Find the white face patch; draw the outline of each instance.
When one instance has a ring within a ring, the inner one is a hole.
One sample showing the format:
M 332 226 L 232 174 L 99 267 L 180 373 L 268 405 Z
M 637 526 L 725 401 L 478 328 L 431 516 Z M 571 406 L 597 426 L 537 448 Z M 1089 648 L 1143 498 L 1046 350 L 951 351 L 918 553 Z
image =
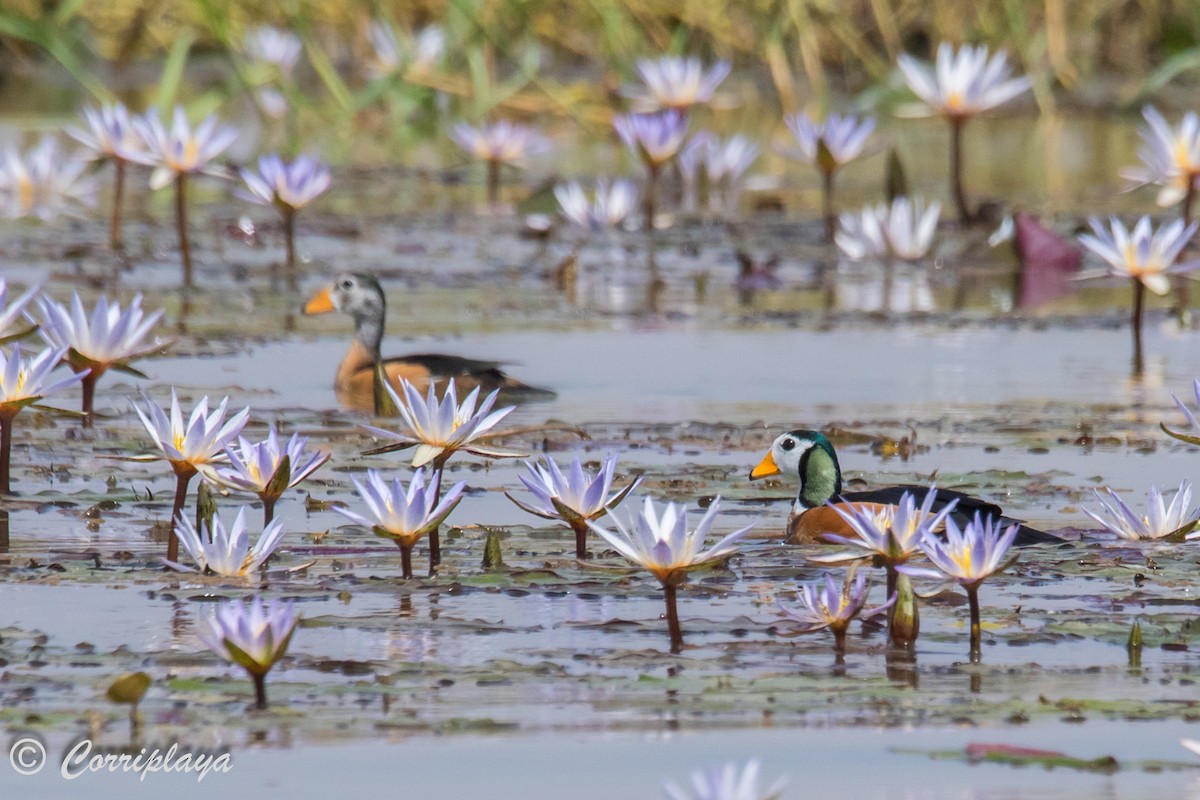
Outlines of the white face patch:
M 806 452 L 816 446 L 813 441 L 799 438 L 791 434 L 784 434 L 777 438 L 772 446 L 772 457 L 781 473 L 789 477 L 802 478 L 799 471 L 801 459 Z

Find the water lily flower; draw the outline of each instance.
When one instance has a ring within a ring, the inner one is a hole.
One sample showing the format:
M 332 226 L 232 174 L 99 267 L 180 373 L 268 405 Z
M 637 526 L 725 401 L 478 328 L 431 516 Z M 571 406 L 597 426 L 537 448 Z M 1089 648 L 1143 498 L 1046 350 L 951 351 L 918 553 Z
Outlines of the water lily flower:
M 749 525 L 726 536 L 710 548 L 704 549 L 705 540 L 719 510 L 720 497 L 714 499 L 695 528 L 688 530 L 686 509 L 667 502 L 660 515 L 651 499 L 646 497 L 642 513 L 635 518 L 622 519 L 616 510 L 608 515 L 617 528 L 611 532 L 592 521 L 588 523 L 592 530 L 603 538 L 626 559 L 647 569 L 661 582 L 664 592 L 672 652 L 680 652 L 683 642 L 676 601 L 676 589 L 686 581 L 688 572 L 705 567 L 737 553 L 735 545 L 754 525 Z
M 741 177 L 759 155 L 760 148 L 746 136 L 736 135 L 724 139 L 707 133 L 700 133 L 693 137 L 680 153 L 678 161 L 690 202 L 701 186 L 707 191 L 709 208 L 714 211 L 736 208 Z
M 662 56 L 656 59 L 641 59 L 635 65 L 644 85 L 633 92 L 638 109 L 642 111 L 654 111 L 662 109 L 686 110 L 694 105 L 710 102 L 717 88 L 730 73 L 731 65 L 726 61 L 719 61 L 705 71 L 700 58 L 690 57 Z
M 785 149 L 784 154 L 812 164 L 822 175 L 823 216 L 827 239 L 833 241 L 836 219 L 833 202 L 835 174 L 841 167 L 863 155 L 870 137 L 875 130 L 876 120 L 872 117 L 859 118 L 851 114 L 831 114 L 822 122 L 815 122 L 805 111 L 785 118 L 785 123 L 794 136 L 798 146 L 797 150 Z
M 82 112 L 87 126 L 86 130 L 73 126 L 66 127 L 66 132 L 90 150 L 94 160 L 111 161 L 114 166 L 114 188 L 110 221 L 110 247 L 115 250 L 122 248 L 121 216 L 126 167 L 130 163 L 140 163 L 144 157 L 142 140 L 136 132 L 128 109 L 120 101 L 102 105 L 98 108 L 86 107 Z
M 598 471 L 593 475 L 585 471 L 579 458 L 575 458 L 565 474 L 549 456 L 545 456 L 545 463 L 526 462 L 530 477 L 521 474 L 520 480 L 534 496 L 536 503 L 532 506 L 505 493 L 507 497 L 522 510 L 545 519 L 560 520 L 567 523 L 575 533 L 577 558 L 586 559 L 586 537 L 589 521 L 599 519 L 622 502 L 641 482 L 640 475 L 616 493 L 610 494 L 618 456 L 613 452 L 605 457 Z
M 970 117 L 1009 101 L 1028 90 L 1032 84 L 1028 77 L 1010 78 L 1011 71 L 1004 50 L 990 56 L 986 46 L 964 45 L 956 51 L 948 42 L 939 44 L 935 66 L 931 67 L 906 54 L 899 56 L 899 68 L 912 91 L 934 111 L 949 120 L 952 129 L 951 152 L 952 190 L 961 221 L 965 223 L 974 219 L 967 205 L 962 183 L 962 128 Z
M 487 194 L 489 204 L 496 205 L 499 192 L 499 172 L 502 165 L 521 167 L 527 158 L 547 152 L 550 147 L 548 140 L 532 128 L 505 120 L 492 123 L 484 123 L 477 128 L 463 123 L 456 124 L 449 135 L 471 157 L 485 162 L 487 167 Z
M 243 42 L 243 49 L 249 58 L 256 63 L 272 66 L 285 76 L 291 73 L 298 61 L 303 48 L 301 38 L 293 32 L 268 25 L 261 25 L 247 30 Z
M 145 341 L 150 331 L 163 315 L 161 308 L 145 316 L 141 307 L 142 295 L 136 295 L 125 310 L 118 302 L 110 302 L 104 294 L 98 298 L 90 316 L 86 312 L 78 293 L 73 292 L 70 309 L 47 297 L 40 298 L 42 317 L 41 335 L 50 345 L 67 349 L 66 362 L 75 372 L 84 374 L 82 408 L 84 427 L 91 427 L 93 420 L 95 386 L 100 377 L 111 368 L 145 378 L 143 374 L 129 365 L 131 361 L 163 349 L 168 343 L 156 338 L 151 344 Z
M 760 761 L 752 758 L 741 771 L 734 763 L 693 772 L 691 778 L 691 792 L 665 780 L 663 786 L 668 800 L 779 800 L 787 783 L 787 777 L 778 778 L 764 793 L 759 790 Z
M 865 575 L 851 568 L 842 584 L 838 584 L 830 573 L 825 573 L 823 584 L 801 585 L 799 598 L 803 606 L 790 607 L 779 601 L 778 606 L 788 617 L 804 626 L 800 632 L 805 633 L 828 629 L 835 635 L 835 652 L 844 653 L 846 632 L 849 625 L 859 615 L 869 617 L 886 610 L 894 605 L 896 598 L 894 592 L 883 605 L 864 611 L 869 593 L 869 585 Z
M 188 177 L 208 171 L 212 161 L 237 140 L 238 132 L 230 127 L 221 125 L 214 114 L 206 118 L 193 130 L 182 106 L 175 106 L 170 131 L 165 127 L 157 111 L 153 110 L 133 121 L 135 128 L 143 140 L 146 151 L 142 161 L 154 167 L 150 181 L 151 188 L 160 189 L 173 182 L 175 186 L 175 213 L 184 277 L 184 287 L 192 287 L 192 266 L 186 219 L 186 189 Z
M 1165 496 L 1154 486 L 1149 487 L 1146 497 L 1146 514 L 1137 514 L 1110 488 L 1105 487 L 1104 494 L 1097 490 L 1096 495 L 1101 505 L 1100 514 L 1085 507 L 1081 509 L 1106 530 L 1125 540 L 1139 540 L 1158 539 L 1191 531 L 1200 519 L 1200 508 L 1190 508 L 1192 489 L 1189 481 L 1183 479 L 1170 503 L 1166 503 Z M 1186 538 L 1200 537 L 1198 532 Z
M 945 517 L 945 539 L 929 533 L 924 537 L 922 547 L 927 557 L 941 573 L 907 564 L 898 566 L 896 570 L 915 577 L 940 577 L 942 573 L 963 587 L 968 597 L 971 621 L 970 654 L 973 661 L 978 661 L 981 651 L 981 630 L 978 597 L 978 588 L 985 579 L 1004 570 L 1017 560 L 1017 555 L 1006 560 L 1006 555 L 1021 527 L 1015 523 L 1005 528 L 1003 521 L 997 518 L 984 518 L 978 513 L 960 529 L 953 517 Z
M 332 182 L 329 168 L 324 162 L 309 156 L 301 156 L 289 163 L 284 161 L 277 155 L 267 155 L 259 159 L 257 172 L 244 169 L 240 173 L 250 193 L 240 193 L 243 198 L 256 203 L 275 207 L 281 215 L 284 224 L 289 282 L 289 288 L 296 289 L 294 233 L 295 229 L 295 217 L 298 210 L 308 205 L 327 190 Z
M 402 397 L 387 383 L 385 388 L 412 434 L 402 434 L 365 425 L 369 431 L 395 442 L 368 452 L 372 454 L 415 448 L 412 460 L 414 469 L 430 463 L 434 472 L 434 485 L 440 487 L 443 466 L 452 455 L 460 450 L 485 457 L 498 458 L 525 457 L 521 453 L 483 444 L 482 439 L 488 438 L 495 426 L 516 407 L 510 406 L 492 412 L 499 390 L 494 390 L 477 406 L 480 389 L 476 387 L 459 404 L 454 379 L 449 380 L 440 401 L 431 382 L 425 397 L 408 382 L 401 379 Z M 430 533 L 430 556 L 433 564 L 440 563 L 440 537 L 435 527 Z
M 836 245 L 851 260 L 886 260 L 917 261 L 925 257 L 930 249 L 942 206 L 937 201 L 927 204 L 919 198 L 898 197 L 889 205 L 880 203 L 866 206 L 858 214 L 843 214 L 840 218 L 840 228 L 835 236 Z
M 673 109 L 656 113 L 619 115 L 614 120 L 614 127 L 619 137 L 630 151 L 641 159 L 647 171 L 647 182 L 643 197 L 646 231 L 653 230 L 658 177 L 662 168 L 679 154 L 687 134 L 688 119 L 685 115 Z
M 267 560 L 280 542 L 285 531 L 281 519 L 268 523 L 254 545 L 250 546 L 245 517 L 247 507 L 241 506 L 229 530 L 215 515 L 205 531 L 199 532 L 186 515 L 180 515 L 176 527 L 180 541 L 196 563 L 196 569 L 168 561 L 169 566 L 180 571 L 210 571 L 217 575 L 228 577 L 244 577 L 254 575 Z
M 45 222 L 51 221 L 61 215 L 79 216 L 81 207 L 93 207 L 96 202 L 96 182 L 86 174 L 87 162 L 73 154 L 64 154 L 55 140 L 47 136 L 25 153 L 9 145 L 0 154 L 0 215 L 10 219 L 35 217 Z
M 410 382 L 401 379 L 401 395 L 388 383 L 386 389 L 412 434 L 402 434 L 365 425 L 370 431 L 385 438 L 392 439 L 397 443 L 368 452 L 376 453 L 415 448 L 412 460 L 414 469 L 431 462 L 438 471 L 455 452 L 460 450 L 482 456 L 500 458 L 524 457 L 519 453 L 485 445 L 481 442 L 501 420 L 516 408 L 512 405 L 492 412 L 499 390 L 494 390 L 482 402 L 478 403 L 479 387 L 472 390 L 462 402 L 458 402 L 454 380 L 450 379 L 440 400 L 432 383 L 424 397 Z
M 8 285 L 6 279 L 0 276 L 0 344 L 22 339 L 34 333 L 38 329 L 24 309 L 40 288 L 36 285 L 28 289 L 21 295 L 10 301 L 8 293 Z
M 224 486 L 256 494 L 264 504 L 264 525 L 273 521 L 275 504 L 285 491 L 298 485 L 329 460 L 331 454 L 324 452 L 305 452 L 308 439 L 295 433 L 281 448 L 276 429 L 272 423 L 265 441 L 251 442 L 239 435 L 237 447 L 226 446 L 224 453 L 229 462 L 229 466 L 214 466 L 206 475 Z
M 257 709 L 267 709 L 265 678 L 269 671 L 285 654 L 299 620 L 292 602 L 269 601 L 265 603 L 256 597 L 247 602 L 233 600 L 219 603 L 212 619 L 197 631 L 199 638 L 219 656 L 247 671 L 254 682 Z
M 1187 422 L 1189 431 L 1200 431 L 1200 421 L 1197 417 L 1197 413 L 1193 411 L 1173 393 L 1170 394 L 1179 409 L 1184 415 Z M 1168 428 L 1164 423 L 1160 423 L 1160 428 L 1166 433 L 1176 439 L 1192 444 L 1200 445 L 1200 437 L 1193 433 L 1186 433 Z M 1193 388 L 1198 408 L 1200 408 L 1200 379 L 1194 379 Z
M 958 500 L 952 500 L 937 511 L 933 511 L 937 496 L 936 488 L 931 485 L 919 507 L 912 493 L 904 492 L 896 505 L 881 505 L 876 507 L 865 505 L 850 505 L 846 511 L 839 504 L 831 506 L 853 530 L 855 537 L 825 534 L 828 541 L 857 548 L 847 552 L 812 557 L 816 562 L 835 563 L 870 557 L 877 560 L 888 570 L 888 596 L 895 592 L 895 567 L 905 563 L 921 552 L 924 538 L 940 528 L 944 521 L 955 509 Z
M 445 32 L 438 26 L 430 24 L 402 42 L 389 24 L 374 21 L 369 28 L 368 35 L 375 57 L 372 72 L 378 78 L 404 73 L 407 77 L 415 77 L 430 70 L 441 58 L 445 49 Z
M 135 404 L 134 408 L 161 455 L 146 458 L 163 458 L 170 464 L 177 480 L 168 544 L 167 561 L 178 562 L 178 539 L 174 525 L 182 510 L 191 478 L 202 470 L 209 476 L 213 467 L 225 458 L 225 448 L 246 424 L 250 411 L 248 407 L 225 420 L 229 399 L 225 397 L 211 414 L 208 409 L 208 397 L 204 395 L 195 406 L 185 425 L 176 392 L 172 387 L 170 408 L 167 414 L 146 395 L 142 394 L 142 407 Z
M 406 489 L 400 479 L 386 480 L 380 471 L 368 470 L 367 481 L 362 483 L 352 479 L 359 495 L 367 505 L 370 516 L 363 516 L 344 508 L 335 507 L 335 511 L 357 523 L 368 527 L 378 536 L 393 540 L 402 552 L 402 578 L 412 578 L 411 551 L 422 537 L 436 530 L 460 501 L 466 486 L 465 480 L 457 483 L 438 501 L 440 476 L 432 476 L 427 485 L 424 468 L 417 468 Z
M 593 198 L 590 202 L 579 182 L 555 185 L 554 193 L 563 216 L 576 226 L 592 230 L 611 230 L 620 225 L 636 207 L 637 192 L 632 182 L 625 179 L 610 181 L 601 179 L 596 182 Z
M 1121 176 L 1139 185 L 1156 184 L 1161 187 L 1156 203 L 1161 207 L 1169 207 L 1183 200 L 1182 219 L 1190 222 L 1197 183 L 1200 178 L 1200 116 L 1193 112 L 1186 113 L 1177 128 L 1172 128 L 1158 110 L 1149 105 L 1143 108 L 1144 125 L 1139 126 L 1139 135 L 1142 140 L 1137 152 L 1143 166 L 1122 170 Z
M 54 382 L 50 382 L 50 373 L 59 363 L 67 352 L 62 348 L 47 348 L 32 358 L 23 358 L 19 342 L 13 342 L 9 354 L 0 349 L 0 494 L 9 494 L 11 489 L 10 478 L 11 437 L 13 420 L 20 411 L 27 406 L 38 402 L 49 395 L 67 388 L 83 380 L 84 374 L 74 374 Z
M 1189 272 L 1200 268 L 1200 260 L 1176 264 L 1178 258 L 1199 227 L 1197 223 L 1185 224 L 1183 220 L 1175 220 L 1154 229 L 1149 216 L 1144 216 L 1129 230 L 1117 218 L 1111 218 L 1108 230 L 1097 218 L 1088 218 L 1094 234 L 1083 234 L 1078 237 L 1081 244 L 1108 264 L 1106 272 L 1085 272 L 1079 277 L 1086 278 L 1104 274 L 1131 279 L 1134 291 L 1132 319 L 1134 358 L 1134 373 L 1142 373 L 1142 323 L 1145 289 L 1163 296 L 1170 290 L 1170 276 Z

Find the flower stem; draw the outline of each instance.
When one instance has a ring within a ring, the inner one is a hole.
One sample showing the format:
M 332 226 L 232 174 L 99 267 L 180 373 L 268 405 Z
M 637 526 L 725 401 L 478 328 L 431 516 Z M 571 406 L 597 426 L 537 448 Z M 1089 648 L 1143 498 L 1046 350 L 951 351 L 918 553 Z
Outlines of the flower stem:
M 979 662 L 981 655 L 981 627 L 978 594 L 978 584 L 964 586 L 968 597 L 970 616 L 970 658 L 972 662 Z
M 117 157 L 114 161 L 115 172 L 114 181 L 114 190 L 110 220 L 110 248 L 115 251 L 123 250 L 122 229 L 122 209 L 125 179 L 126 161 Z
M 255 688 L 255 698 L 256 696 L 255 708 L 259 710 L 266 710 L 268 707 L 265 685 L 265 673 L 263 674 L 253 674 L 252 678 Z
M 82 419 L 81 423 L 83 428 L 92 428 L 94 423 L 94 397 L 96 382 L 98 377 L 94 372 L 90 372 L 81 380 L 82 398 L 82 403 L 81 407 Z
M 12 422 L 15 414 L 3 413 L 0 417 L 0 494 L 10 494 L 11 490 L 10 479 L 10 468 L 12 437 Z
M 498 205 L 500 184 L 500 162 L 494 159 L 489 159 L 486 163 L 486 189 L 488 205 L 494 208 Z
M 1138 377 L 1144 372 L 1144 366 L 1142 336 L 1142 326 L 1145 297 L 1145 285 L 1139 280 L 1134 277 L 1133 282 L 1134 299 L 1131 323 L 1133 340 L 1133 374 Z
M 1172 277 L 1175 296 L 1175 309 L 1181 324 L 1186 320 L 1185 316 L 1190 302 L 1189 279 L 1184 275 L 1176 275 Z M 1197 177 L 1189 175 L 1185 195 L 1183 200 L 1181 216 L 1185 226 L 1191 223 L 1194 203 L 1196 197 Z
M 286 268 L 288 279 L 288 289 L 294 291 L 298 288 L 294 239 L 295 235 L 295 209 L 288 207 L 283 207 L 282 212 L 286 249 Z
M 664 583 L 663 587 L 669 633 L 671 641 L 671 653 L 676 654 L 681 653 L 683 646 L 683 638 L 677 608 L 677 590 L 674 584 Z
M 401 551 L 402 565 L 402 578 L 407 579 L 413 578 L 412 563 L 412 545 L 397 541 L 397 544 Z
M 656 200 L 659 169 L 657 165 L 651 164 L 647 167 L 648 173 L 644 199 L 643 197 L 644 228 L 648 234 L 654 231 L 654 220 L 656 212 Z
M 177 483 L 170 523 L 170 529 L 168 541 L 167 560 L 174 562 L 178 561 L 179 542 L 176 530 L 177 520 L 184 506 L 190 480 L 195 473 L 194 467 L 190 471 L 182 466 L 176 468 Z
M 587 557 L 586 542 L 588 530 L 588 525 L 586 520 L 580 519 L 570 520 L 569 523 L 573 530 L 575 535 L 576 558 L 584 561 Z
M 831 626 L 830 629 L 834 636 L 834 650 L 837 655 L 843 655 L 846 651 L 846 641 L 847 627 L 843 625 Z
M 825 235 L 827 243 L 833 243 L 836 231 L 836 221 L 833 202 L 834 183 L 835 171 L 831 169 L 822 171 L 822 187 L 823 215 Z
M 950 154 L 953 197 L 958 211 L 960 223 L 964 225 L 972 223 L 972 216 L 968 208 L 963 185 L 962 152 L 962 132 L 965 122 L 965 117 L 950 117 L 951 131 L 951 147 Z
M 276 503 L 278 498 L 268 496 L 262 496 L 263 508 L 263 520 L 264 528 L 272 522 L 274 518 L 274 512 Z
M 441 454 L 434 459 L 431 466 L 434 474 L 433 480 L 436 487 L 433 502 L 435 508 L 441 499 L 442 477 L 445 463 L 448 458 L 448 454 Z M 435 567 L 440 565 L 441 559 L 440 536 L 440 526 L 436 526 L 429 532 L 430 570 L 432 574 Z
M 193 284 L 192 275 L 192 264 L 186 219 L 187 173 L 180 173 L 175 177 L 175 212 L 177 232 L 182 262 L 184 287 L 191 288 Z

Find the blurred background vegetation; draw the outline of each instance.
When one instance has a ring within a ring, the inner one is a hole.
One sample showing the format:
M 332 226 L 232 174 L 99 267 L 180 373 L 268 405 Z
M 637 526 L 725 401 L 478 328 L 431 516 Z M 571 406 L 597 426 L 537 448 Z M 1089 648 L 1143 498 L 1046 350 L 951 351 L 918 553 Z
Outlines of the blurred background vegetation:
M 1170 106 L 1172 88 L 1185 106 L 1200 66 L 1200 3 L 1195 0 L 683 0 L 405 0 L 401 1 L 285 0 L 270 3 L 233 0 L 0 0 L 0 110 L 59 107 L 72 114 L 81 100 L 120 97 L 135 109 L 181 101 L 200 114 L 244 101 L 262 81 L 239 55 L 246 31 L 265 23 L 299 34 L 305 53 L 294 77 L 289 139 L 293 144 L 309 129 L 334 137 L 348 125 L 396 138 L 455 118 L 478 119 L 500 110 L 508 116 L 534 116 L 552 128 L 555 119 L 606 126 L 622 85 L 631 82 L 637 57 L 682 53 L 734 62 L 730 107 L 753 103 L 776 115 L 806 107 L 819 112 L 849 101 L 876 108 L 903 90 L 893 65 L 902 51 L 928 59 L 939 41 L 983 43 L 1007 49 L 1018 70 L 1034 76 L 1036 104 L 1045 113 L 1061 106 L 1131 110 L 1151 97 Z M 446 51 L 437 68 L 386 82 L 371 73 L 370 25 L 382 20 L 404 36 L 432 24 L 446 32 Z M 19 88 L 50 87 L 33 93 Z

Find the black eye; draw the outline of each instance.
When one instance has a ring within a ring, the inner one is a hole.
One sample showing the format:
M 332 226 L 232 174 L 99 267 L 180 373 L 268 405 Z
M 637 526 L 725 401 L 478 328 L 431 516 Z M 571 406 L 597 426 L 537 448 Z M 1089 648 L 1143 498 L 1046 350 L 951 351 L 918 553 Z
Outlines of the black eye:
M 347 290 L 353 288 L 354 284 L 353 280 L 348 278 L 341 280 L 340 287 Z
M 782 441 L 781 448 L 786 451 L 792 451 L 796 445 L 796 440 L 788 438 Z

